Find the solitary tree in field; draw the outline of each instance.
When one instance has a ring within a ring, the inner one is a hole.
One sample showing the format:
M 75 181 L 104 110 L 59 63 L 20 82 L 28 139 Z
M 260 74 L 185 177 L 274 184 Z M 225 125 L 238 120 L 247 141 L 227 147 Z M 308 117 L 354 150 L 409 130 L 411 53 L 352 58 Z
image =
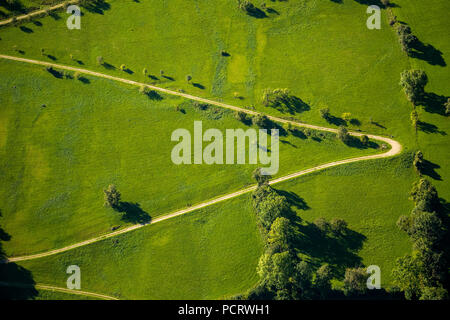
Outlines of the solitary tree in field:
M 146 76 L 147 78 L 148 72 L 149 71 L 145 68 L 143 68 L 142 72 L 145 78 Z
M 160 75 L 163 76 L 164 75 L 164 71 L 162 70 L 160 70 Z
M 105 64 L 104 63 L 104 60 L 102 56 L 98 56 L 96 59 L 98 64 L 101 65 Z
M 121 195 L 119 191 L 117 190 L 115 185 L 109 185 L 107 189 L 104 190 L 104 194 L 105 206 L 110 206 L 108 207 L 116 208 L 119 206 L 120 202 Z
M 40 52 L 41 50 L 41 55 L 44 56 L 45 56 L 45 50 L 46 49 L 42 48 L 41 48 Z
M 186 78 L 186 80 L 189 84 L 192 79 L 192 76 L 191 75 L 187 75 Z
M 126 69 L 126 65 L 125 64 L 121 64 L 120 69 L 121 71 L 125 71 Z

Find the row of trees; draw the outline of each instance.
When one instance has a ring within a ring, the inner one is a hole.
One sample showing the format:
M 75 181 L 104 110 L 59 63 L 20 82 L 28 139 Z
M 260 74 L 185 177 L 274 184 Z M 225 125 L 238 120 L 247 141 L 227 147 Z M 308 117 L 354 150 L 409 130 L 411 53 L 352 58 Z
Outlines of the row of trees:
M 403 51 L 409 54 L 412 52 L 412 48 L 417 44 L 418 40 L 416 36 L 412 34 L 411 29 L 408 25 L 404 24 L 397 24 L 396 31 Z
M 265 298 L 272 298 L 280 300 L 293 299 L 305 299 L 312 298 L 315 294 L 321 295 L 331 288 L 330 281 L 332 277 L 331 268 L 327 265 L 321 266 L 316 272 L 311 264 L 299 258 L 293 249 L 292 244 L 296 236 L 296 230 L 289 219 L 290 206 L 287 199 L 279 194 L 267 184 L 271 176 L 263 176 L 259 168 L 252 174 L 258 185 L 252 196 L 253 200 L 253 207 L 266 240 L 266 252 L 261 256 L 258 264 L 257 271 L 261 279 L 259 285 L 248 295 L 248 299 Z
M 331 281 L 333 277 L 333 272 L 329 264 L 323 264 L 318 268 L 298 256 L 295 249 L 295 243 L 299 233 L 295 224 L 291 221 L 294 214 L 291 210 L 288 200 L 270 187 L 268 183 L 270 176 L 262 175 L 260 169 L 256 169 L 252 175 L 257 182 L 257 188 L 252 195 L 253 207 L 265 238 L 266 248 L 258 263 L 257 271 L 261 282 L 244 298 L 253 299 L 276 299 L 280 300 L 305 299 L 326 299 L 332 291 Z M 346 270 L 343 290 L 345 294 L 360 294 L 366 292 L 367 288 L 366 284 L 368 275 L 364 268 L 350 268 Z M 323 218 L 319 218 L 314 223 L 321 232 L 337 237 L 345 236 L 347 232 L 347 223 L 341 219 L 333 219 L 329 222 Z
M 408 254 L 396 261 L 396 266 L 393 271 L 394 283 L 404 292 L 406 299 L 436 300 L 440 300 L 448 298 L 448 293 L 445 284 L 448 281 L 447 276 L 448 267 L 446 253 L 446 243 L 447 231 L 443 221 L 443 216 L 441 213 L 441 206 L 437 192 L 434 186 L 427 180 L 423 178 L 414 183 L 410 194 L 410 198 L 416 205 L 409 216 L 404 215 L 400 217 L 397 223 L 398 227 L 408 234 L 413 244 L 413 250 L 412 254 Z M 420 169 L 423 158 L 422 154 L 417 152 L 414 161 L 416 167 Z

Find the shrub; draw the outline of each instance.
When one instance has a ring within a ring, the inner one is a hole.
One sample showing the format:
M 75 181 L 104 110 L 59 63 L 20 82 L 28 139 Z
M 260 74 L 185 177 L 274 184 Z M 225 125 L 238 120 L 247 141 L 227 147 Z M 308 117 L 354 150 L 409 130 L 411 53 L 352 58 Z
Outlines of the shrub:
M 98 56 L 96 59 L 98 64 L 101 65 L 105 64 L 104 63 L 104 60 L 102 56 Z
M 367 135 L 362 135 L 360 138 L 361 144 L 364 146 L 368 146 L 369 142 L 369 139 Z
M 330 224 L 325 218 L 321 217 L 316 219 L 315 218 L 314 222 L 313 222 L 316 227 L 323 232 L 326 233 L 330 230 Z
M 252 122 L 255 125 L 261 128 L 267 128 L 269 127 L 271 122 L 268 118 L 267 116 L 259 114 L 257 114 L 257 115 L 253 117 Z
M 351 113 L 343 113 L 342 115 L 342 119 L 346 121 L 347 122 L 351 120 Z
M 235 118 L 239 121 L 243 122 L 247 121 L 247 114 L 244 112 L 240 111 L 236 111 L 235 114 Z
M 242 10 L 242 11 L 249 12 L 253 11 L 255 8 L 255 7 L 250 1 L 246 0 L 238 0 L 238 8 Z
M 330 117 L 330 112 L 329 108 L 323 108 L 319 110 L 320 114 L 323 119 L 328 120 Z
M 74 78 L 75 80 L 79 80 L 81 76 L 79 72 L 75 72 L 74 74 Z
M 350 138 L 350 134 L 349 134 L 347 129 L 343 126 L 340 126 L 338 130 L 338 139 L 345 143 L 349 142 Z
M 116 186 L 112 184 L 108 186 L 108 188 L 103 190 L 104 194 L 105 206 L 110 206 L 108 207 L 116 208 L 119 206 L 120 202 L 121 195 L 119 191 L 116 188 Z

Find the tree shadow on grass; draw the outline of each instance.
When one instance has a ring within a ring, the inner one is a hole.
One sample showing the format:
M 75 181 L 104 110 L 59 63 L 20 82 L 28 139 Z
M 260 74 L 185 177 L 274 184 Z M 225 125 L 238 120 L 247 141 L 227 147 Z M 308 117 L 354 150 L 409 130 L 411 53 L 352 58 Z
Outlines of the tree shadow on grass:
M 344 233 L 337 236 L 331 235 L 319 229 L 314 223 L 297 223 L 298 230 L 300 234 L 296 239 L 294 245 L 296 249 L 302 253 L 307 255 L 312 258 L 313 262 L 318 262 L 318 264 L 329 263 L 333 268 L 336 277 L 343 278 L 346 268 L 352 268 L 362 265 L 362 259 L 356 254 L 362 247 L 366 237 L 360 233 L 347 228 Z
M 33 33 L 34 31 L 32 29 L 25 26 L 20 26 L 20 28 L 19 26 L 20 30 L 26 33 Z
M 54 69 L 51 67 L 47 67 L 46 70 L 52 75 L 56 78 L 61 79 L 63 78 L 63 74 L 59 71 Z
M 260 9 L 256 7 L 253 8 L 246 11 L 247 15 L 248 15 L 252 17 L 260 19 L 268 17 L 265 12 Z
M 2 246 L 2 242 L 11 240 L 11 236 L 0 227 L 0 300 L 24 300 L 33 299 L 38 295 L 38 291 L 35 288 L 35 283 L 30 271 L 14 263 L 5 263 L 6 256 Z M 0 215 L 1 217 L 1 210 Z
M 419 130 L 423 132 L 428 134 L 433 133 L 437 133 L 441 135 L 447 135 L 445 131 L 439 130 L 439 129 L 436 125 L 429 123 L 421 121 L 418 121 L 417 126 Z
M 303 210 L 309 210 L 310 208 L 305 201 L 305 200 L 292 191 L 288 191 L 275 189 L 276 192 L 280 195 L 285 197 L 288 201 L 290 205 L 298 209 Z
M 338 126 L 347 126 L 347 122 L 343 119 L 342 118 L 331 115 L 329 115 L 326 119 L 326 121 L 330 124 Z
M 163 98 L 158 92 L 154 90 L 151 90 L 146 93 L 146 94 L 150 100 L 160 101 L 164 99 Z
M 200 89 L 204 90 L 205 88 L 206 87 L 199 83 L 193 83 L 193 86 Z
M 357 137 L 353 136 L 350 136 L 345 144 L 350 147 L 357 148 L 362 150 L 371 148 L 372 149 L 377 149 L 380 147 L 379 144 L 376 143 L 372 141 L 368 141 L 368 143 L 367 144 L 363 144 L 361 140 Z
M 445 115 L 445 109 L 444 105 L 448 98 L 448 97 L 441 95 L 440 95 L 433 93 L 425 93 L 422 98 L 420 102 L 424 107 L 425 111 L 431 113 L 436 113 L 440 115 Z
M 439 165 L 427 160 L 423 160 L 422 168 L 421 169 L 421 173 L 424 175 L 426 175 L 433 179 L 442 181 L 442 179 L 440 175 L 436 172 L 436 169 L 438 169 L 441 167 Z
M 146 224 L 150 223 L 151 219 L 150 215 L 141 208 L 139 203 L 123 202 L 121 202 L 116 210 L 124 213 L 122 216 L 122 221 L 131 223 L 135 224 L 139 223 L 140 224 Z
M 111 6 L 110 4 L 103 0 L 94 0 L 96 1 L 92 1 L 82 6 L 86 9 L 86 10 L 92 13 L 95 13 L 103 15 L 105 10 L 106 11 L 109 10 Z
M 409 54 L 410 57 L 418 59 L 425 61 L 431 65 L 436 65 L 444 67 L 447 65 L 443 57 L 443 53 L 430 44 L 425 44 L 418 39 L 412 46 L 412 50 Z
M 105 62 L 104 61 L 103 65 L 106 69 L 111 70 L 115 70 L 116 68 L 115 66 L 109 63 Z

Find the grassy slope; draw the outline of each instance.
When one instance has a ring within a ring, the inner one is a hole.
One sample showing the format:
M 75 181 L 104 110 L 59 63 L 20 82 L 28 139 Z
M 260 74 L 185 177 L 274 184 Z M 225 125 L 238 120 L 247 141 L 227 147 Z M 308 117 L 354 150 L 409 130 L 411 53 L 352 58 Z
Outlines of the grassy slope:
M 1 61 L 2 91 L 9 93 L 1 98 L 3 107 L 0 111 L 2 123 L 0 171 L 6 177 L 0 189 L 3 228 L 13 237 L 4 245 L 8 254 L 15 255 L 60 247 L 107 231 L 113 226 L 126 224 L 117 213 L 103 207 L 102 188 L 114 182 L 121 192 L 123 201 L 137 202 L 143 210 L 153 217 L 239 189 L 252 183 L 251 172 L 257 165 L 176 165 L 171 162 L 171 150 L 176 143 L 170 141 L 171 133 L 178 128 L 193 130 L 193 120 L 202 120 L 204 129 L 215 127 L 225 132 L 225 128 L 246 128 L 243 124 L 234 119 L 232 113 L 223 113 L 221 120 L 214 120 L 212 112 L 202 112 L 186 105 L 186 114 L 176 112 L 173 106 L 184 101 L 177 98 L 168 97 L 160 102 L 155 102 L 138 93 L 137 89 L 104 80 L 91 78 L 88 85 L 79 81 L 56 79 L 39 67 Z M 289 136 L 281 139 L 286 143 L 280 143 L 280 175 L 334 160 L 352 157 L 364 153 L 374 153 L 372 149 L 364 151 L 348 147 L 329 136 L 320 142 Z
M 64 285 L 67 276 L 65 272 L 68 265 L 75 264 L 80 266 L 82 275 L 82 288 L 113 295 L 125 299 L 213 299 L 228 295 L 232 295 L 244 291 L 256 283 L 257 277 L 255 270 L 257 261 L 262 252 L 260 236 L 255 219 L 251 212 L 249 195 L 232 200 L 134 232 L 55 256 L 22 263 L 24 267 L 32 271 L 35 282 Z
M 78 264 L 82 269 L 83 289 L 114 295 L 122 298 L 171 299 L 191 299 L 218 298 L 231 295 L 250 287 L 258 280 L 255 271 L 257 260 L 262 251 L 248 195 L 121 236 L 54 256 L 20 263 L 25 268 L 31 270 L 35 281 L 59 285 L 64 285 L 67 276 L 64 270 L 71 264 Z M 407 236 L 398 232 L 395 223 L 399 215 L 412 208 L 408 201 L 399 201 L 399 194 L 406 199 L 412 177 L 412 168 L 406 158 L 402 157 L 394 159 L 357 163 L 331 169 L 277 185 L 277 189 L 292 192 L 302 198 L 308 209 L 296 209 L 299 216 L 310 223 L 319 217 L 333 218 L 337 217 L 345 219 L 349 224 L 349 228 L 366 237 L 353 250 L 342 244 L 328 251 L 329 241 L 315 241 L 298 249 L 315 263 L 329 263 L 338 271 L 344 266 L 354 266 L 360 255 L 362 264 L 380 266 L 382 273 L 382 287 L 391 284 L 390 271 L 396 258 L 408 251 L 410 246 Z
M 191 72 L 195 80 L 206 86 L 205 90 L 189 88 L 190 92 L 215 96 L 237 103 L 231 96 L 235 90 L 247 97 L 242 104 L 252 104 L 265 87 L 289 87 L 296 94 L 311 104 L 312 110 L 302 114 L 301 118 L 311 122 L 325 124 L 318 116 L 317 108 L 328 104 L 334 114 L 350 111 L 362 121 L 362 128 L 371 132 L 394 134 L 409 151 L 417 147 L 409 122 L 410 107 L 398 86 L 399 72 L 411 66 L 419 66 L 426 69 L 430 79 L 427 91 L 448 96 L 448 67 L 433 66 L 416 59 L 407 59 L 401 52 L 394 33 L 383 20 L 382 31 L 365 30 L 365 7 L 351 1 L 340 3 L 311 1 L 309 10 L 289 9 L 285 6 L 298 6 L 298 1 L 272 5 L 280 11 L 280 16 L 271 20 L 248 18 L 236 12 L 224 10 L 221 3 L 208 9 L 199 2 L 173 3 L 182 10 L 169 10 L 173 5 L 165 3 L 163 10 L 155 10 L 159 16 L 163 13 L 164 19 L 151 19 L 153 11 L 140 10 L 146 21 L 137 23 L 148 32 L 139 32 L 142 41 L 135 41 L 128 13 L 124 15 L 125 6 L 116 1 L 111 1 L 111 9 L 82 32 L 93 33 L 98 22 L 113 19 L 124 22 L 120 33 L 109 32 L 110 24 L 102 23 L 105 43 L 99 42 L 97 37 L 79 33 L 65 47 L 54 48 L 55 38 L 71 34 L 51 18 L 43 19 L 44 27 L 51 26 L 54 31 L 50 36 L 38 27 L 32 27 L 35 33 L 23 34 L 24 40 L 17 38 L 18 30 L 5 30 L 1 44 L 3 52 L 12 52 L 12 46 L 17 43 L 26 50 L 26 56 L 40 58 L 39 51 L 29 40 L 35 38 L 58 57 L 58 62 L 69 63 L 68 54 L 74 52 L 91 68 L 103 69 L 94 65 L 95 57 L 100 54 L 115 65 L 127 62 L 137 74 L 130 77 L 140 78 L 140 70 L 146 65 L 155 75 L 161 68 L 178 80 L 174 83 L 167 81 L 163 85 L 185 87 L 184 76 Z M 390 269 L 395 257 L 409 251 L 409 243 L 394 225 L 398 216 L 410 210 L 411 204 L 407 199 L 407 193 L 414 176 L 410 169 L 388 171 L 389 163 L 380 162 L 381 167 L 372 172 L 362 164 L 354 165 L 361 168 L 359 176 L 354 177 L 352 171 L 334 178 L 318 175 L 302 185 L 303 189 L 298 192 L 311 208 L 302 215 L 312 220 L 317 216 L 342 217 L 349 221 L 351 227 L 368 237 L 360 254 L 366 265 L 374 263 L 382 266 L 382 281 L 390 278 Z M 448 11 L 448 4 L 441 0 L 411 4 L 398 0 L 400 7 L 394 10 L 400 19 L 408 22 L 423 42 L 430 43 L 443 52 L 445 60 L 449 54 L 448 41 L 441 35 L 449 32 L 444 14 Z M 428 159 L 442 167 L 435 170 L 441 176 L 442 182 L 434 180 L 442 197 L 448 199 L 449 189 L 445 182 L 450 173 L 448 166 L 448 137 L 439 133 L 419 134 L 419 145 Z M 216 9 L 222 15 L 215 17 L 214 32 L 209 33 L 201 32 L 211 19 L 198 19 L 189 12 L 192 8 L 211 17 Z M 421 115 L 422 119 L 437 126 L 440 131 L 446 131 L 448 119 L 423 111 Z M 233 55 L 225 62 L 216 57 L 222 45 L 213 46 L 215 39 L 226 39 L 225 49 Z M 367 124 L 370 116 L 388 129 L 383 129 Z M 124 61 L 122 52 L 125 48 L 133 57 L 128 61 Z M 198 23 L 186 24 L 188 16 Z M 91 15 L 87 13 L 85 23 L 91 23 Z M 323 194 L 309 193 L 309 190 L 320 190 Z M 97 42 L 86 41 L 85 48 L 81 40 L 92 39 Z M 370 219 L 361 220 L 361 214 L 366 214 Z M 153 24 L 156 28 L 146 28 L 146 24 Z M 177 65 L 166 65 L 175 60 Z M 159 2 L 151 5 L 158 9 Z M 110 48 L 108 43 L 118 43 Z M 163 24 L 170 24 L 170 28 L 165 28 Z M 347 201 L 350 193 L 353 201 Z M 303 50 L 298 49 L 303 42 Z
M 425 70 L 429 79 L 429 83 L 426 87 L 426 92 L 435 94 L 440 96 L 449 97 L 450 93 L 449 85 L 450 81 L 450 73 L 449 69 L 450 59 L 450 43 L 447 36 L 450 32 L 450 27 L 447 22 L 447 18 L 450 7 L 450 2 L 436 0 L 411 3 L 407 1 L 398 1 L 400 8 L 395 9 L 398 19 L 407 23 L 411 26 L 413 32 L 423 43 L 431 45 L 442 54 L 436 53 L 437 56 L 441 55 L 445 63 L 436 63 L 441 59 L 429 59 L 436 62 L 429 63 L 420 59 L 410 58 L 409 62 L 412 68 Z M 433 182 L 438 188 L 440 196 L 450 202 L 450 190 L 448 182 L 450 178 L 450 168 L 449 164 L 450 154 L 449 144 L 450 140 L 449 136 L 450 130 L 449 118 L 439 113 L 440 107 L 433 108 L 428 106 L 422 106 L 418 108 L 420 120 L 428 124 L 431 129 L 427 131 L 419 131 L 418 138 L 418 147 L 424 152 L 425 158 L 436 165 Z

